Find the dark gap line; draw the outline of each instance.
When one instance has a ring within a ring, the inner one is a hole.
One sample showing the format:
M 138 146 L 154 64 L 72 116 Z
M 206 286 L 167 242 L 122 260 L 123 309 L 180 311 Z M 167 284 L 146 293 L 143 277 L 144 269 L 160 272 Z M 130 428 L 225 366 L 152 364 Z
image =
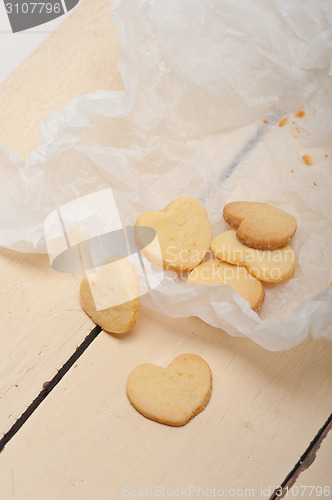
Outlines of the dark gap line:
M 218 180 L 222 183 L 228 179 L 242 160 L 250 153 L 266 134 L 270 129 L 271 126 L 275 125 L 280 118 L 280 110 L 270 114 L 267 118 L 267 124 L 261 124 L 256 131 L 237 154 L 234 158 L 220 175 Z
M 84 340 L 51 380 L 43 384 L 43 388 L 36 398 L 32 402 L 20 417 L 16 421 L 9 430 L 3 436 L 0 441 L 0 453 L 2 452 L 6 445 L 21 428 L 24 424 L 60 381 L 90 345 L 97 337 L 101 331 L 101 327 L 96 326 L 87 336 Z
M 326 422 L 318 432 L 298 461 L 280 485 L 273 493 L 269 500 L 275 500 L 283 498 L 287 491 L 288 490 L 283 491 L 286 486 L 290 489 L 296 481 L 301 472 L 309 468 L 316 458 L 316 454 L 325 437 L 332 428 L 332 412 Z M 282 495 L 280 490 L 279 488 L 282 488 Z

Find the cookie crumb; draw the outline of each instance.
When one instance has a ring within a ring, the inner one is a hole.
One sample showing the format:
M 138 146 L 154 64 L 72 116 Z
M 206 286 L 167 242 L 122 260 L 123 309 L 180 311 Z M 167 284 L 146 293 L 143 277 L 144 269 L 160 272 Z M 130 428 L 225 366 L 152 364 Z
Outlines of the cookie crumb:
M 299 137 L 296 135 L 293 137 L 296 139 Z
M 287 123 L 288 119 L 288 117 L 283 118 L 281 121 L 280 121 L 278 126 L 281 127 L 282 127 Z
M 318 186 L 318 185 L 314 180 L 313 184 L 314 186 Z
M 327 158 L 328 158 L 328 154 L 323 155 Z
M 306 113 L 303 111 L 298 111 L 294 113 L 294 116 L 301 118 L 305 116 Z
M 18 385 L 16 383 L 15 386 L 16 387 L 18 388 Z
M 332 282 L 331 283 L 330 281 L 329 286 L 332 286 Z
M 307 154 L 304 154 L 302 157 L 304 161 L 307 165 L 312 165 L 313 161 L 311 155 Z
M 264 120 L 263 123 L 267 124 L 269 122 L 266 120 Z
M 291 169 L 291 173 L 294 173 L 294 171 L 295 170 Z

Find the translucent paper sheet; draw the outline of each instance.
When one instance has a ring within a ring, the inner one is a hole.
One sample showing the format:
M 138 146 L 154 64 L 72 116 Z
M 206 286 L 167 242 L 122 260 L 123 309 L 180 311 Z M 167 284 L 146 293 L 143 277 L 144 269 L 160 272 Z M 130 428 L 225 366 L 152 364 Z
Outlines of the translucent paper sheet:
M 331 166 L 332 150 L 332 3 L 327 1 L 249 0 L 228 1 L 188 0 L 112 0 L 112 13 L 123 49 L 118 65 L 126 87 L 124 92 L 100 92 L 78 97 L 43 122 L 40 127 L 40 145 L 25 162 L 0 145 L 0 245 L 26 252 L 46 252 L 43 221 L 53 210 L 74 199 L 111 187 L 124 226 L 134 224 L 138 215 L 147 210 L 158 210 L 179 196 L 193 196 L 204 202 L 210 217 L 214 236 L 228 227 L 222 218 L 222 209 L 226 202 L 241 200 L 268 202 L 295 215 L 298 221 L 298 231 L 290 243 L 299 261 L 295 276 L 285 283 L 265 285 L 266 299 L 259 313 L 253 312 L 245 301 L 227 286 L 188 285 L 174 273 L 167 272 L 161 285 L 141 299 L 144 305 L 176 317 L 195 315 L 232 335 L 247 336 L 269 350 L 289 349 L 303 341 L 309 333 L 332 340 L 332 184 Z M 310 155 L 313 164 L 304 163 L 303 155 Z M 297 111 L 305 111 L 305 116 L 295 116 Z

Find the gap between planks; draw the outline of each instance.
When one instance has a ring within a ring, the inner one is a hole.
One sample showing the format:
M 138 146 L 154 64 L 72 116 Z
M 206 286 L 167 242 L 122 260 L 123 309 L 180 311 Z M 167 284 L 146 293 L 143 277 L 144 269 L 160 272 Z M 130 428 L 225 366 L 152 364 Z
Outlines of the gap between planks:
M 0 441 L 0 453 L 3 451 L 7 443 L 11 440 L 47 397 L 94 340 L 96 339 L 102 330 L 97 324 L 86 337 L 51 380 L 44 383 L 41 391 L 28 407 L 7 432 L 3 436 Z M 292 487 L 301 473 L 310 467 L 316 458 L 316 454 L 326 436 L 332 428 L 332 412 L 327 420 L 317 433 L 309 445 L 293 468 L 286 477 L 278 489 L 275 490 L 269 500 L 275 500 L 279 498 L 283 498 L 287 490 Z M 281 496 L 279 488 L 284 492 Z
M 101 331 L 101 327 L 97 326 L 86 336 L 83 342 L 79 345 L 75 351 L 62 366 L 51 380 L 44 383 L 41 391 L 28 407 L 7 432 L 3 436 L 0 441 L 0 453 L 2 452 L 6 445 L 15 435 L 55 387 L 90 345 L 97 337 Z
M 298 461 L 293 468 L 289 473 L 281 484 L 273 493 L 269 500 L 275 500 L 283 498 L 288 491 L 295 484 L 297 479 L 302 472 L 310 467 L 316 458 L 317 451 L 319 450 L 323 441 L 326 437 L 328 433 L 332 428 L 332 412 L 327 420 L 318 432 Z

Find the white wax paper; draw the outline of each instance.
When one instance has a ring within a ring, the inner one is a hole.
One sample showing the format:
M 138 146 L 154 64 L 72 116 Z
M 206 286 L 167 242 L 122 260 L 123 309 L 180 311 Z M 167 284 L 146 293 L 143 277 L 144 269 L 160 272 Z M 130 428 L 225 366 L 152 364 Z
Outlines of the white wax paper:
M 302 342 L 308 334 L 332 340 L 332 211 L 331 139 L 332 135 L 332 3 L 326 0 L 273 0 L 269 2 L 262 0 L 112 0 L 112 14 L 123 50 L 118 63 L 126 88 L 123 92 L 98 91 L 90 95 L 77 97 L 60 111 L 54 112 L 40 125 L 40 145 L 26 162 L 0 145 L 0 245 L 24 252 L 46 252 L 43 223 L 48 214 L 65 203 L 84 195 L 112 187 L 123 225 L 132 225 L 142 211 L 160 209 L 179 196 L 193 196 L 204 202 L 209 214 L 214 236 L 228 227 L 221 217 L 224 203 L 239 200 L 268 202 L 294 214 L 298 221 L 298 230 L 291 243 L 298 260 L 295 276 L 285 283 L 265 285 L 266 297 L 259 314 L 251 310 L 248 303 L 227 286 L 188 285 L 169 272 L 160 286 L 142 298 L 142 303 L 166 314 L 178 317 L 195 315 L 232 335 L 247 336 L 269 350 L 288 349 Z M 302 159 L 303 154 L 310 154 L 314 162 L 308 166 Z M 307 113 L 301 118 L 294 115 L 299 109 Z M 286 116 L 288 121 L 282 128 L 277 125 Z

